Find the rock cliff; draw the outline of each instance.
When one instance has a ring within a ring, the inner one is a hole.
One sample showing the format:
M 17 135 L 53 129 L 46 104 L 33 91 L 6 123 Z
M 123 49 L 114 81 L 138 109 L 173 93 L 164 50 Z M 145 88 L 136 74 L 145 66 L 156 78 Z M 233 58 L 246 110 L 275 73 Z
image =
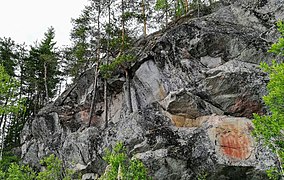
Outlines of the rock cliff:
M 128 105 L 126 100 L 125 79 L 123 75 L 118 72 L 108 81 L 109 93 L 108 127 L 104 130 L 104 123 L 103 88 L 101 80 L 99 80 L 99 92 L 97 96 L 96 112 L 92 119 L 91 127 L 88 127 L 88 116 L 94 79 L 94 70 L 88 70 L 53 103 L 43 108 L 35 118 L 27 122 L 22 133 L 22 158 L 24 163 L 28 163 L 34 166 L 39 166 L 39 160 L 46 155 L 53 153 L 60 157 L 66 165 L 84 173 L 102 174 L 106 165 L 102 159 L 104 149 L 112 146 L 119 141 L 123 141 L 129 151 L 129 155 L 135 156 L 144 162 L 154 179 L 195 179 L 199 176 L 206 174 L 208 179 L 266 179 L 264 171 L 275 163 L 275 159 L 271 153 L 252 138 L 251 133 L 253 126 L 250 119 L 253 113 L 265 114 L 265 108 L 261 98 L 266 92 L 267 75 L 258 68 L 258 64 L 262 61 L 269 62 L 272 58 L 267 51 L 272 42 L 276 41 L 278 36 L 275 25 L 276 20 L 284 18 L 284 0 L 222 0 L 215 12 L 199 18 L 185 16 L 171 23 L 169 27 L 137 41 L 133 49 L 138 59 L 130 67 L 131 89 L 131 96 L 134 112 L 128 114 Z

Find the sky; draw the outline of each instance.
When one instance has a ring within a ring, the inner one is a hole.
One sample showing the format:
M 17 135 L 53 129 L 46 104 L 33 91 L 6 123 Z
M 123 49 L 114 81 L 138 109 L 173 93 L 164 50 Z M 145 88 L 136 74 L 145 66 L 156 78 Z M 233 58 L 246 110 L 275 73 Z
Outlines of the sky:
M 59 46 L 64 45 L 70 44 L 70 40 L 69 36 L 72 26 L 71 22 L 71 18 L 76 18 L 80 15 L 81 11 L 87 3 L 87 0 L 0 0 L 0 37 L 11 37 L 15 42 L 20 44 L 25 42 L 28 45 L 32 45 L 35 41 L 39 41 L 43 38 L 45 33 L 49 27 L 53 26 L 55 29 L 55 40 Z

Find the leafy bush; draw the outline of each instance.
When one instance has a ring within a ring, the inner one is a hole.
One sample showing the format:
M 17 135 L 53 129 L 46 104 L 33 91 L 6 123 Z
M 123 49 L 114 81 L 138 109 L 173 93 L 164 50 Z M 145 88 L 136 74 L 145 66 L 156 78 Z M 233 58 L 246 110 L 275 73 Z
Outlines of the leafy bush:
M 3 172 L 7 172 L 9 168 L 10 165 L 14 163 L 18 164 L 17 163 L 19 162 L 20 158 L 11 154 L 10 152 L 5 152 L 3 155 L 2 160 L 0 162 L 0 171 Z
M 278 166 L 268 171 L 268 176 L 272 179 L 277 179 L 281 176 L 283 179 L 284 175 L 284 170 L 283 172 L 284 164 L 283 165 L 284 157 L 284 97 L 284 63 L 278 63 L 274 60 L 271 66 L 265 63 L 262 63 L 261 66 L 262 69 L 269 74 L 270 81 L 267 86 L 268 94 L 263 97 L 265 104 L 269 109 L 269 114 L 262 116 L 255 114 L 253 122 L 255 127 L 254 131 L 254 135 L 259 138 L 263 139 L 267 146 L 277 155 L 278 159 Z M 269 52 L 275 53 L 275 54 L 283 56 L 284 54 L 284 26 L 283 22 L 277 22 L 278 29 L 282 36 L 277 43 L 273 44 Z
M 56 157 L 53 154 L 45 158 L 40 161 L 41 165 L 45 166 L 45 170 L 41 171 L 42 172 L 37 173 L 30 167 L 26 165 L 20 165 L 16 163 L 10 163 L 10 161 L 4 161 L 6 162 L 0 161 L 0 162 L 2 170 L 0 172 L 0 179 L 15 180 L 61 180 L 59 179 L 67 180 L 71 180 L 71 178 L 74 172 L 68 169 L 64 170 L 62 165 L 62 161 Z M 6 172 L 5 167 L 9 166 L 8 170 Z M 8 160 L 10 159 L 14 160 L 14 158 L 8 158 Z M 5 164 L 5 162 L 7 163 L 9 164 Z
M 126 154 L 126 151 L 122 143 L 118 143 L 113 149 L 112 151 L 108 150 L 107 149 L 104 158 L 104 159 L 108 164 L 108 165 L 103 176 L 100 177 L 100 180 L 115 180 L 119 179 L 132 180 L 143 180 L 152 179 L 147 175 L 147 171 L 144 165 L 140 160 L 133 158 L 129 160 Z
M 7 180 L 31 180 L 35 179 L 36 175 L 36 173 L 28 166 L 23 165 L 21 166 L 15 163 L 12 163 L 9 167 L 8 171 Z M 4 173 L 2 173 L 4 176 L 5 177 Z
M 38 176 L 35 178 L 38 180 L 56 180 L 60 179 L 67 180 L 71 180 L 71 175 L 72 177 L 73 172 L 69 170 L 65 171 L 64 170 L 62 165 L 62 161 L 53 155 L 53 154 L 48 157 L 40 161 L 41 165 L 45 165 L 46 169 L 43 171 L 38 173 Z

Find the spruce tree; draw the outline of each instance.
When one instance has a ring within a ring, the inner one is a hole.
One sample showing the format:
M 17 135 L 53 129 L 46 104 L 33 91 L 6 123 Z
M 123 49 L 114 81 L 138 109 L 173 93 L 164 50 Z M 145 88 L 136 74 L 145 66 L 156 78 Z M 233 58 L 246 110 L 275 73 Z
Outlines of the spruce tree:
M 7 38 L 3 37 L 5 38 L 0 38 L 0 65 L 1 63 L 4 67 L 6 72 L 11 76 L 15 76 L 16 58 L 15 52 L 16 48 L 16 45 L 14 41 L 10 38 Z
M 44 37 L 41 42 L 31 47 L 29 54 L 24 63 L 24 70 L 25 82 L 28 87 L 28 92 L 29 92 L 28 96 L 33 102 L 34 114 L 36 114 L 40 108 L 44 106 L 51 98 L 53 98 L 56 93 L 56 88 L 59 81 L 59 77 L 60 73 L 59 68 L 59 55 L 56 51 L 55 46 L 56 42 L 54 42 L 55 33 L 53 28 L 51 26 L 44 35 Z

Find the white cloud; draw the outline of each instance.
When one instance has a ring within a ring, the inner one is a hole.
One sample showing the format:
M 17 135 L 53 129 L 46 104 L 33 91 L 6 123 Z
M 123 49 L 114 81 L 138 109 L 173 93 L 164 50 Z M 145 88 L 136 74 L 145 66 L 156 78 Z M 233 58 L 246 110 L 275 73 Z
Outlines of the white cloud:
M 53 26 L 56 32 L 56 40 L 58 43 L 58 45 L 69 44 L 69 34 L 72 27 L 71 22 L 71 17 L 76 18 L 87 3 L 87 0 L 0 0 L 0 37 L 10 37 L 18 43 L 26 42 L 26 44 L 32 44 L 37 40 L 42 39 L 43 35 L 46 31 L 48 27 Z

